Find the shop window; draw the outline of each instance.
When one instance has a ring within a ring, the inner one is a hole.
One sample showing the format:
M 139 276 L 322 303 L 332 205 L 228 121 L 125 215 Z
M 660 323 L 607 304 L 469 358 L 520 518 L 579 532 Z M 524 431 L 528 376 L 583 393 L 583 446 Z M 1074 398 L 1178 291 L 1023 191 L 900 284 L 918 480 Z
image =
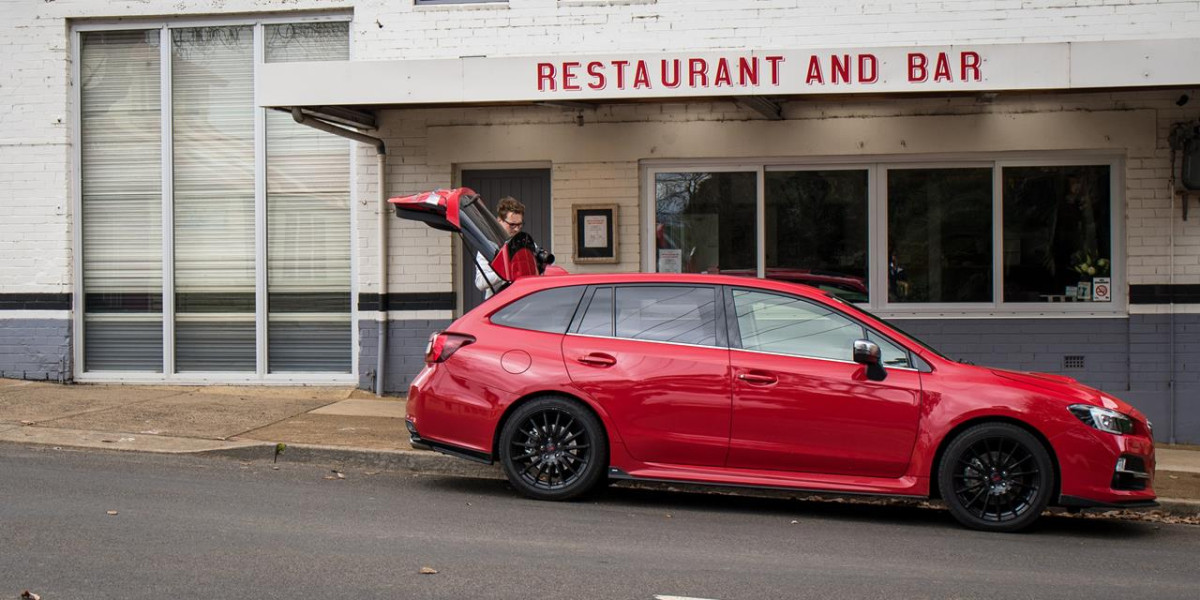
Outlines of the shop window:
M 616 288 L 616 336 L 622 338 L 712 346 L 716 344 L 716 332 L 715 289 L 710 287 L 657 286 L 631 286 Z
M 288 115 L 255 107 L 253 87 L 256 36 L 261 35 L 265 61 L 348 59 L 348 22 L 331 20 L 296 24 L 276 23 L 80 32 L 80 164 L 84 370 L 258 374 L 267 371 L 350 372 L 352 359 L 350 255 L 350 142 L 297 125 Z M 164 345 L 165 333 L 174 338 L 174 345 Z M 173 243 L 163 252 L 165 232 Z M 162 104 L 164 86 L 172 101 Z
M 868 278 L 869 247 L 868 204 L 869 200 L 868 171 L 864 169 L 839 170 L 767 171 L 764 211 L 766 278 L 812 285 L 850 302 L 865 303 L 869 301 Z
M 1092 166 L 1051 166 L 1007 167 L 1002 169 L 1003 213 L 1004 302 L 1084 302 L 1107 298 L 1111 285 L 1111 222 L 1110 167 L 1106 165 Z M 1103 292 L 1095 295 L 1098 281 Z
M 1069 162 L 1069 157 L 1049 155 L 1024 161 L 970 159 L 970 164 L 906 165 L 750 165 L 742 170 L 651 168 L 647 172 L 654 216 L 645 233 L 656 251 L 647 257 L 646 268 L 660 272 L 713 273 L 758 276 L 808 285 L 851 303 L 897 312 L 968 311 L 1012 311 L 1105 312 L 1120 310 L 1122 283 L 1116 280 L 1114 227 L 1121 201 L 1111 182 L 1119 163 L 1114 160 Z
M 887 195 L 888 301 L 894 303 L 951 303 L 992 302 L 992 185 L 992 168 L 906 168 L 887 170 Z
M 657 267 L 658 272 L 716 273 L 756 275 L 757 230 L 756 226 L 757 172 L 660 172 L 655 175 L 656 245 Z

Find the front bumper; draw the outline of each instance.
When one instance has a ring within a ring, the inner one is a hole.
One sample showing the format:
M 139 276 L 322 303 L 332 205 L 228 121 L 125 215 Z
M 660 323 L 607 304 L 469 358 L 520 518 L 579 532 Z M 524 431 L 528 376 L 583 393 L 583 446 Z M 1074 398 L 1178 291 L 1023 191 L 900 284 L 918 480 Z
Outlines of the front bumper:
M 1096 508 L 1145 508 L 1155 505 L 1156 495 L 1153 488 L 1155 464 L 1154 443 L 1148 435 L 1140 433 L 1124 435 L 1116 435 L 1083 427 L 1075 427 L 1050 440 L 1059 461 L 1061 479 L 1059 504 L 1064 506 Z

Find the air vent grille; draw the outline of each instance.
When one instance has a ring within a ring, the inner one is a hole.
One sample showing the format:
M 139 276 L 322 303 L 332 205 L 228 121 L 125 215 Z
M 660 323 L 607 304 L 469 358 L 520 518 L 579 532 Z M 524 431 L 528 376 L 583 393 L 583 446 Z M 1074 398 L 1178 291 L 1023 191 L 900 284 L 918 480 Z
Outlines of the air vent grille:
M 1064 355 L 1063 360 L 1063 369 L 1085 369 L 1085 355 Z

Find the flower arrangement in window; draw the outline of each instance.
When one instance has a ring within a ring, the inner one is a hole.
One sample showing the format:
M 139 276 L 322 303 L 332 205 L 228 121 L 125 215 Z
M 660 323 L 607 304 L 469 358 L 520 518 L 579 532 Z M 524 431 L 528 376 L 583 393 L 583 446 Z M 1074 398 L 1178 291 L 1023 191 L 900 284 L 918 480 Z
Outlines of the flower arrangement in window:
M 1103 258 L 1096 256 L 1089 252 L 1077 252 L 1072 258 L 1073 268 L 1082 278 L 1099 277 L 1108 277 L 1110 270 L 1110 262 L 1107 258 Z

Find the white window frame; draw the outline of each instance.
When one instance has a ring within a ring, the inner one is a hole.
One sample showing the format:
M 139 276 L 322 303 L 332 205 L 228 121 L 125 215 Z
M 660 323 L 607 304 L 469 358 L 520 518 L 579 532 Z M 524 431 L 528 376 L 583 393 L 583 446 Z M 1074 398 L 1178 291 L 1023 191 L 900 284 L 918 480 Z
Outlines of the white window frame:
M 72 145 L 73 283 L 72 338 L 73 378 L 80 382 L 199 384 L 215 383 L 281 385 L 309 384 L 330 385 L 353 385 L 358 383 L 359 342 L 357 298 L 359 294 L 358 269 L 357 220 L 352 208 L 350 218 L 351 299 L 351 368 L 349 373 L 268 373 L 266 278 L 266 199 L 265 108 L 257 108 L 255 115 L 255 169 L 256 367 L 254 372 L 236 373 L 176 373 L 175 368 L 174 328 L 175 324 L 173 158 L 171 94 L 171 31 L 175 29 L 221 26 L 249 26 L 253 27 L 254 76 L 257 81 L 264 58 L 264 29 L 268 25 L 322 22 L 353 22 L 352 15 L 343 13 L 326 14 L 242 17 L 186 18 L 174 20 L 146 19 L 99 20 L 72 24 L 70 36 L 72 51 L 71 77 L 74 83 L 71 93 Z M 158 30 L 160 34 L 160 94 L 162 142 L 163 296 L 163 372 L 85 371 L 84 353 L 85 341 L 84 314 L 82 204 L 82 143 L 81 64 L 82 34 L 86 32 Z M 357 206 L 356 165 L 353 142 L 346 142 L 351 157 L 349 190 L 352 207 Z M 353 59 L 354 30 L 349 26 L 349 48 Z
M 1125 156 L 1115 152 L 1082 150 L 1070 152 L 975 153 L 963 155 L 878 156 L 791 158 L 766 158 L 754 161 L 692 160 L 667 160 L 645 161 L 641 164 L 642 234 L 642 271 L 656 272 L 655 226 L 656 222 L 655 178 L 657 174 L 667 172 L 737 172 L 757 171 L 759 176 L 757 207 L 758 233 L 758 276 L 765 275 L 765 171 L 843 170 L 868 170 L 868 225 L 870 302 L 861 306 L 882 317 L 891 319 L 920 318 L 1112 318 L 1128 316 L 1125 222 Z M 1005 302 L 1003 298 L 1003 169 L 1007 167 L 1076 166 L 1105 164 L 1110 170 L 1110 215 L 1112 300 L 1108 302 L 1053 303 L 1049 302 L 1027 303 Z M 887 301 L 887 204 L 886 174 L 889 169 L 968 168 L 992 168 L 992 250 L 993 288 L 991 301 L 976 303 L 891 303 Z

